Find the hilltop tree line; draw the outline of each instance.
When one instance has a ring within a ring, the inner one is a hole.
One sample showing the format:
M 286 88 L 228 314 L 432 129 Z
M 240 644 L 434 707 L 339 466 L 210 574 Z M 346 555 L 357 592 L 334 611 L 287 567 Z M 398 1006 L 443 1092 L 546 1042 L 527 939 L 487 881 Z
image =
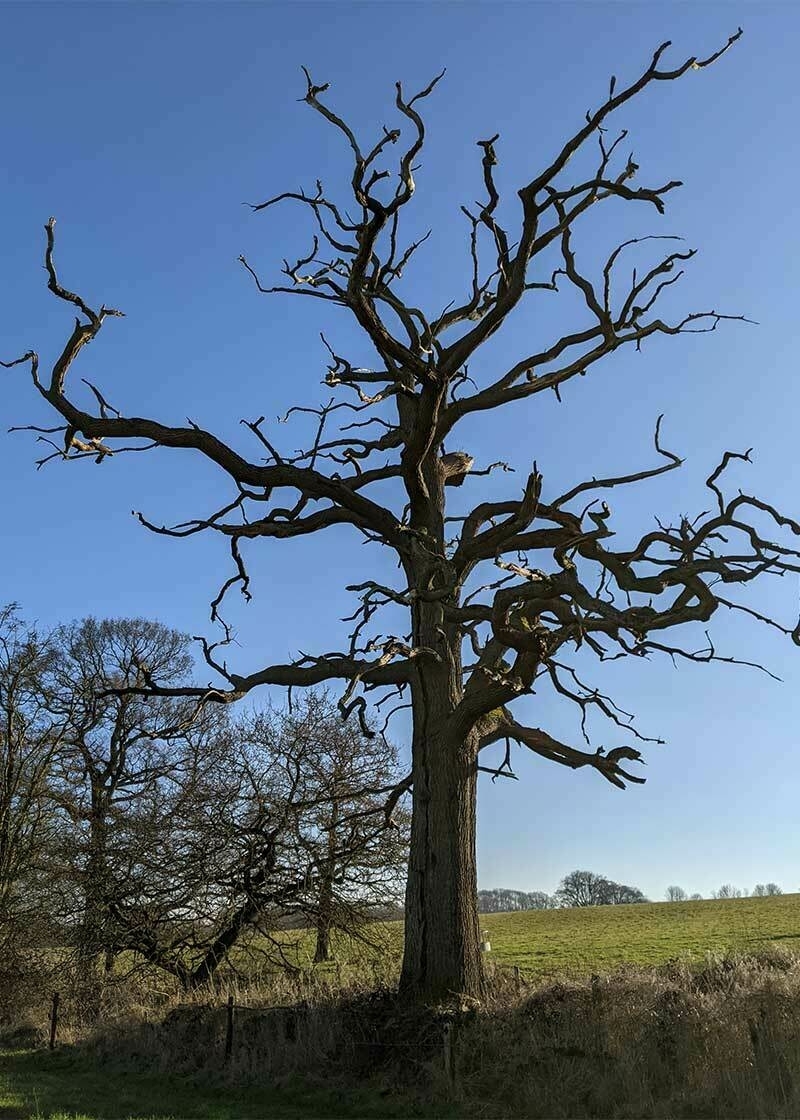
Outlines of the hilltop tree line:
M 576 870 L 564 877 L 555 893 L 551 895 L 540 891 L 524 892 L 502 889 L 478 891 L 479 911 L 483 913 L 607 905 L 631 904 L 649 901 L 638 888 L 619 883 L 590 871 Z
M 592 872 L 576 870 L 563 878 L 558 889 L 553 895 L 540 891 L 527 892 L 508 889 L 487 889 L 478 891 L 479 909 L 480 913 L 491 913 L 553 909 L 557 908 L 641 903 L 651 901 L 637 888 L 624 885 Z M 752 897 L 780 896 L 783 892 L 778 883 L 757 883 L 751 893 L 727 883 L 710 893 L 712 899 Z M 688 894 L 681 886 L 673 885 L 667 888 L 664 899 L 669 902 L 698 901 L 704 897 L 698 893 Z
M 46 632 L 25 623 L 15 607 L 0 610 L 0 952 L 7 963 L 19 948 L 70 947 L 80 975 L 88 979 L 113 970 L 115 958 L 126 950 L 192 989 L 210 978 L 235 946 L 254 943 L 288 967 L 277 927 L 292 922 L 316 929 L 315 960 L 328 959 L 334 928 L 362 937 L 368 920 L 399 905 L 408 843 L 408 815 L 400 797 L 387 809 L 386 795 L 401 779 L 394 747 L 381 735 L 344 720 L 325 692 L 306 692 L 288 711 L 266 707 L 237 713 L 218 706 L 198 706 L 181 696 L 143 697 L 127 690 L 156 676 L 179 686 L 190 679 L 194 665 L 189 638 L 159 623 L 140 619 L 82 620 Z
M 781 895 L 783 892 L 779 885 L 774 882 L 757 883 L 750 893 L 747 888 L 739 888 L 727 882 L 711 892 L 710 899 L 729 899 L 747 897 L 768 897 Z M 681 887 L 676 885 L 670 885 L 664 895 L 667 902 L 694 901 L 699 900 L 703 897 L 700 893 L 689 894 Z

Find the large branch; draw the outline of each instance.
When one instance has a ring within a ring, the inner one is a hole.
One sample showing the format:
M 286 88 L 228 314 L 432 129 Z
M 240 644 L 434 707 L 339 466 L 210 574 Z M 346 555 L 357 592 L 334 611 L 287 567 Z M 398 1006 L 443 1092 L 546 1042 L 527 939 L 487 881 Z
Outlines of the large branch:
M 497 713 L 492 730 L 485 734 L 480 746 L 484 748 L 504 739 L 514 740 L 541 757 L 573 769 L 590 767 L 598 771 L 605 779 L 618 788 L 625 789 L 625 781 L 643 785 L 646 779 L 624 770 L 620 764 L 624 760 L 642 762 L 641 755 L 636 748 L 624 746 L 607 751 L 601 748 L 594 752 L 583 751 L 563 743 L 541 729 L 524 726 L 515 720 L 506 710 Z M 507 760 L 504 771 L 509 774 L 513 773 Z

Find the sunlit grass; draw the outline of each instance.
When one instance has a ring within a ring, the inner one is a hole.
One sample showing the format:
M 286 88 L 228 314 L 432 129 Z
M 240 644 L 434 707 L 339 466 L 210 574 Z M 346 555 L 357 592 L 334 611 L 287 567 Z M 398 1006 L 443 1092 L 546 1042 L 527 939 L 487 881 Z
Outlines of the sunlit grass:
M 654 965 L 676 958 L 701 958 L 708 952 L 724 952 L 730 949 L 750 951 L 775 941 L 788 949 L 800 949 L 800 894 L 775 897 L 577 908 L 548 911 L 535 911 L 481 916 L 481 926 L 489 932 L 493 959 L 499 964 L 518 965 L 524 972 L 547 975 L 562 972 L 602 972 L 624 963 Z

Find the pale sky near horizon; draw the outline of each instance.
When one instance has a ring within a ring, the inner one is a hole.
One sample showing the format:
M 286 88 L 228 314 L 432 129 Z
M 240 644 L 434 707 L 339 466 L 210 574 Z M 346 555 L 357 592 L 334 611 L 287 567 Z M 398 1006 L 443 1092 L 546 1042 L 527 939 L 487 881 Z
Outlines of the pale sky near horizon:
M 533 458 L 554 494 L 593 474 L 652 465 L 652 426 L 663 411 L 663 442 L 687 459 L 683 470 L 610 501 L 624 534 L 648 532 L 655 513 L 668 518 L 709 508 L 704 482 L 725 449 L 754 449 L 753 465 L 732 471 L 731 482 L 800 517 L 796 470 L 799 96 L 795 73 L 800 11 L 797 3 L 25 3 L 0 3 L 0 247 L 0 357 L 6 361 L 33 347 L 51 359 L 72 325 L 69 310 L 48 295 L 42 269 L 43 223 L 57 216 L 57 261 L 63 282 L 92 301 L 124 309 L 80 360 L 76 375 L 96 382 L 123 411 L 181 424 L 187 416 L 258 455 L 238 421 L 264 414 L 285 450 L 300 446 L 294 429 L 274 421 L 290 405 L 325 401 L 322 330 L 358 365 L 370 355 L 345 317 L 312 300 L 259 296 L 235 259 L 244 251 L 265 276 L 277 276 L 281 258 L 302 253 L 312 232 L 298 209 L 254 215 L 243 204 L 323 179 L 333 192 L 345 188 L 349 153 L 304 103 L 301 63 L 331 88 L 327 98 L 366 135 L 394 122 L 394 81 L 417 90 L 445 65 L 448 73 L 424 107 L 429 130 L 407 232 L 435 231 L 406 279 L 434 311 L 464 292 L 468 281 L 465 224 L 458 207 L 481 196 L 478 139 L 500 131 L 498 179 L 514 222 L 514 189 L 535 174 L 606 93 L 612 72 L 622 84 L 639 73 L 660 41 L 672 38 L 671 60 L 711 53 L 741 24 L 745 36 L 714 67 L 650 89 L 618 115 L 644 186 L 681 179 L 663 218 L 644 205 L 606 210 L 575 235 L 574 247 L 589 259 L 631 235 L 680 233 L 700 251 L 666 306 L 675 312 L 710 308 L 746 315 L 760 325 L 728 324 L 715 333 L 668 340 L 612 359 L 564 391 L 564 404 L 539 396 L 513 413 L 466 425 L 462 439 L 481 465 L 506 457 L 518 473 L 469 481 L 457 500 L 515 495 Z M 780 635 L 731 615 L 713 620 L 717 651 L 767 664 L 783 682 L 744 668 L 649 661 L 598 667 L 591 677 L 666 745 L 647 747 L 646 785 L 620 792 L 589 771 L 573 772 L 518 752 L 519 782 L 480 783 L 479 886 L 553 890 L 563 875 L 579 866 L 637 886 L 658 900 L 670 882 L 706 894 L 725 881 L 744 887 L 774 879 L 788 892 L 800 888 L 798 725 L 800 721 L 800 650 Z M 87 615 L 149 615 L 191 633 L 208 632 L 208 603 L 230 569 L 221 539 L 169 540 L 146 533 L 129 514 L 137 508 L 159 523 L 208 514 L 226 495 L 212 469 L 191 455 L 163 453 L 34 469 L 42 447 L 7 426 L 50 421 L 24 372 L 0 370 L 0 602 L 18 601 L 27 617 L 48 625 Z M 265 542 L 249 552 L 254 601 L 230 604 L 241 647 L 230 657 L 240 672 L 305 651 L 340 647 L 353 600 L 343 587 L 369 576 L 375 555 L 338 529 L 317 540 Z M 515 315 L 475 374 L 513 363 L 562 313 L 544 292 Z M 525 701 L 524 718 L 580 745 L 577 719 L 544 696 Z M 796 577 L 760 588 L 750 601 L 794 626 L 800 604 Z M 597 744 L 627 741 L 621 733 L 598 726 Z

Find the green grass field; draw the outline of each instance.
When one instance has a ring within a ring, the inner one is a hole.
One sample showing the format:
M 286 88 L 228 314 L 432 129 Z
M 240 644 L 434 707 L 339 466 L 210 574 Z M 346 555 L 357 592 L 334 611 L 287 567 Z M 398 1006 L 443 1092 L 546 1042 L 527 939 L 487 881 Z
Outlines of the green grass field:
M 601 972 L 626 964 L 657 965 L 674 958 L 702 957 L 709 952 L 723 952 L 730 949 L 747 952 L 774 942 L 790 950 L 800 950 L 800 894 L 775 897 L 595 907 L 489 915 L 481 915 L 481 927 L 489 932 L 493 959 L 500 965 L 517 965 L 527 973 L 551 975 L 560 972 Z

